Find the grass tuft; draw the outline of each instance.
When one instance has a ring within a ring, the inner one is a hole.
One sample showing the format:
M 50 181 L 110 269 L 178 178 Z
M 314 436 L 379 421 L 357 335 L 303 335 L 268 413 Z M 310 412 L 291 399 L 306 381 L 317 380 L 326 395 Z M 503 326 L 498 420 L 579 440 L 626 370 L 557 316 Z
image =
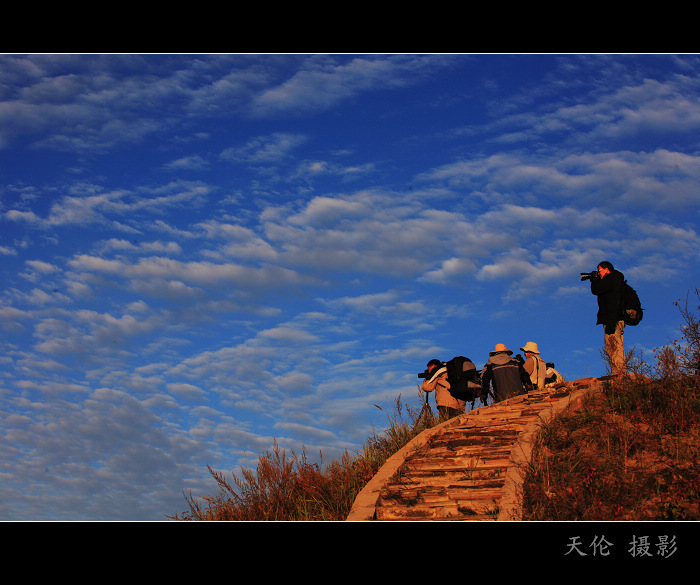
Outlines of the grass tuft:
M 307 520 L 333 521 L 346 519 L 357 495 L 388 458 L 423 431 L 439 422 L 429 409 L 417 409 L 404 403 L 399 396 L 395 401 L 393 413 L 387 414 L 389 427 L 381 432 L 373 431 L 360 452 L 353 456 L 346 450 L 339 461 L 310 463 L 306 453 L 287 455 L 275 441 L 273 449 L 260 456 L 256 470 L 241 469 L 240 476 L 232 474 L 231 479 L 207 466 L 219 489 L 217 496 L 194 497 L 191 493 L 184 496 L 189 509 L 182 513 L 166 517 L 176 520 L 268 520 L 272 521 Z M 424 396 L 419 390 L 420 403 L 425 405 Z

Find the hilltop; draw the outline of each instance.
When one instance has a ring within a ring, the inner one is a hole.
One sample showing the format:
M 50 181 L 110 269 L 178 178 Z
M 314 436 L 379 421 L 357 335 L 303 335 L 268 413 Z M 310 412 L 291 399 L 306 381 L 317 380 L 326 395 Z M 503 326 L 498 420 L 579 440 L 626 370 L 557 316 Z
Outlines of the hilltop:
M 654 380 L 641 375 L 607 379 L 600 390 L 586 394 L 577 406 L 540 425 L 522 485 L 522 520 L 700 520 L 700 376 L 684 376 Z M 171 518 L 183 520 L 345 520 L 357 496 L 390 457 L 414 438 L 434 427 L 439 422 L 398 401 L 388 430 L 369 439 L 363 451 L 355 457 L 347 456 L 322 466 L 308 463 L 305 454 L 289 456 L 275 444 L 274 450 L 261 456 L 257 471 L 243 470 L 242 477 L 233 476 L 231 481 L 209 469 L 219 488 L 218 495 L 199 498 L 188 495 L 189 511 Z
M 599 391 L 588 393 L 576 408 L 569 409 L 540 425 L 522 484 L 522 520 L 700 520 L 700 306 L 695 314 L 678 302 L 684 324 L 681 328 L 684 343 L 675 342 L 656 351 L 656 364 L 648 365 L 632 350 L 626 355 L 628 375 L 607 378 Z M 231 480 L 209 468 L 219 490 L 216 496 L 185 496 L 189 510 L 169 517 L 178 520 L 346 520 L 357 496 L 388 459 L 413 439 L 441 422 L 429 413 L 405 404 L 398 397 L 386 431 L 369 437 L 361 452 L 319 465 L 309 463 L 305 453 L 289 455 L 275 444 L 272 451 L 260 456 L 257 470 L 242 470 L 241 478 L 233 474 Z
M 604 385 L 601 392 L 588 394 L 578 408 L 564 413 L 542 426 L 523 486 L 523 520 L 700 520 L 700 379 L 697 375 L 655 380 L 627 377 L 612 379 Z

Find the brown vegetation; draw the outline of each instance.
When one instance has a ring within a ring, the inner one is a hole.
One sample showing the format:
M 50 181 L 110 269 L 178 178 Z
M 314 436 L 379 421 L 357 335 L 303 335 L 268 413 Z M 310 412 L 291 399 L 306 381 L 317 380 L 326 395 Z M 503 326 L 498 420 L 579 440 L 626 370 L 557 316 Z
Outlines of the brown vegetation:
M 560 416 L 542 427 L 538 444 L 533 455 L 523 488 L 523 520 L 698 520 L 700 497 L 700 399 L 700 380 L 696 376 L 652 381 L 628 377 L 605 384 L 603 392 L 589 395 L 580 409 Z
M 681 331 L 683 339 L 656 351 L 656 366 L 653 370 L 633 351 L 627 354 L 627 370 L 636 375 L 610 379 L 602 393 L 589 395 L 578 410 L 558 417 L 542 427 L 524 484 L 523 503 L 525 520 L 700 520 L 700 375 L 700 336 L 698 314 L 689 310 L 687 298 L 685 304 L 678 303 L 684 322 Z
M 362 451 L 354 457 L 346 451 L 341 460 L 320 465 L 309 463 L 306 453 L 288 455 L 275 444 L 272 452 L 267 452 L 261 456 L 256 470 L 242 469 L 240 478 L 234 474 L 229 482 L 223 474 L 208 468 L 219 488 L 218 495 L 196 498 L 190 494 L 185 496 L 190 510 L 169 518 L 178 520 L 345 520 L 357 495 L 388 458 L 421 432 L 438 422 L 429 410 L 417 410 L 404 404 L 400 397 L 396 400 L 394 413 L 389 419 L 389 428 L 380 434 L 374 433 L 369 437 Z

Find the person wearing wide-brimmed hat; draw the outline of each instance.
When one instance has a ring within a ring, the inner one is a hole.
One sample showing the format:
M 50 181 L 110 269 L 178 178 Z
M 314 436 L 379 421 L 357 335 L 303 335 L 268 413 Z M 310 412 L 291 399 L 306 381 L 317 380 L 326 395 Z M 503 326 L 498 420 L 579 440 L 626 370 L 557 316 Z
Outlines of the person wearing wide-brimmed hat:
M 526 357 L 523 366 L 528 375 L 533 388 L 538 389 L 544 388 L 547 369 L 546 363 L 541 356 L 537 344 L 529 340 L 525 345 L 526 346 L 519 348 L 524 352 Z
M 489 355 L 489 359 L 482 370 L 481 376 L 483 389 L 489 393 L 489 387 L 493 386 L 492 396 L 495 403 L 517 395 L 525 393 L 530 378 L 523 368 L 522 362 L 512 357 L 512 352 L 503 344 L 496 344 L 494 350 Z

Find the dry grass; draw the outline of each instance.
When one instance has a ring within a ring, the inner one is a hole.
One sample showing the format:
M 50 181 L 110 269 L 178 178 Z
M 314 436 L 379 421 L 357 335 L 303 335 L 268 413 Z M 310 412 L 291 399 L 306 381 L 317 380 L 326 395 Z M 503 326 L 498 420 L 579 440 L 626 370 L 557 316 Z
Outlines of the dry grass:
M 421 432 L 438 422 L 431 412 L 425 412 L 404 404 L 400 396 L 396 399 L 393 415 L 388 415 L 389 427 L 380 434 L 373 432 L 361 452 L 353 456 L 346 451 L 340 461 L 324 462 L 320 464 L 310 463 L 305 452 L 289 456 L 275 443 L 273 450 L 260 456 L 256 471 L 242 468 L 240 477 L 233 473 L 230 480 L 221 473 L 207 467 L 219 489 L 217 496 L 194 497 L 191 493 L 185 496 L 189 509 L 183 513 L 168 517 L 175 520 L 268 520 L 272 521 L 293 520 L 301 521 L 310 520 L 332 521 L 345 520 L 357 495 L 388 458 Z M 423 405 L 423 395 L 419 393 Z
M 523 497 L 524 519 L 533 520 L 699 520 L 700 486 L 700 381 L 700 330 L 698 326 L 699 305 L 697 313 L 689 310 L 687 298 L 685 304 L 678 303 L 684 323 L 681 329 L 682 340 L 656 351 L 656 367 L 651 367 L 632 351 L 626 356 L 628 371 L 640 375 L 611 378 L 602 392 L 588 397 L 577 411 L 560 416 L 543 427 L 525 479 Z
M 653 381 L 625 378 L 609 382 L 602 393 L 588 396 L 579 410 L 559 417 L 543 427 L 523 487 L 523 519 L 528 520 L 700 520 L 700 465 L 697 460 L 700 450 L 700 380 L 697 376 Z

